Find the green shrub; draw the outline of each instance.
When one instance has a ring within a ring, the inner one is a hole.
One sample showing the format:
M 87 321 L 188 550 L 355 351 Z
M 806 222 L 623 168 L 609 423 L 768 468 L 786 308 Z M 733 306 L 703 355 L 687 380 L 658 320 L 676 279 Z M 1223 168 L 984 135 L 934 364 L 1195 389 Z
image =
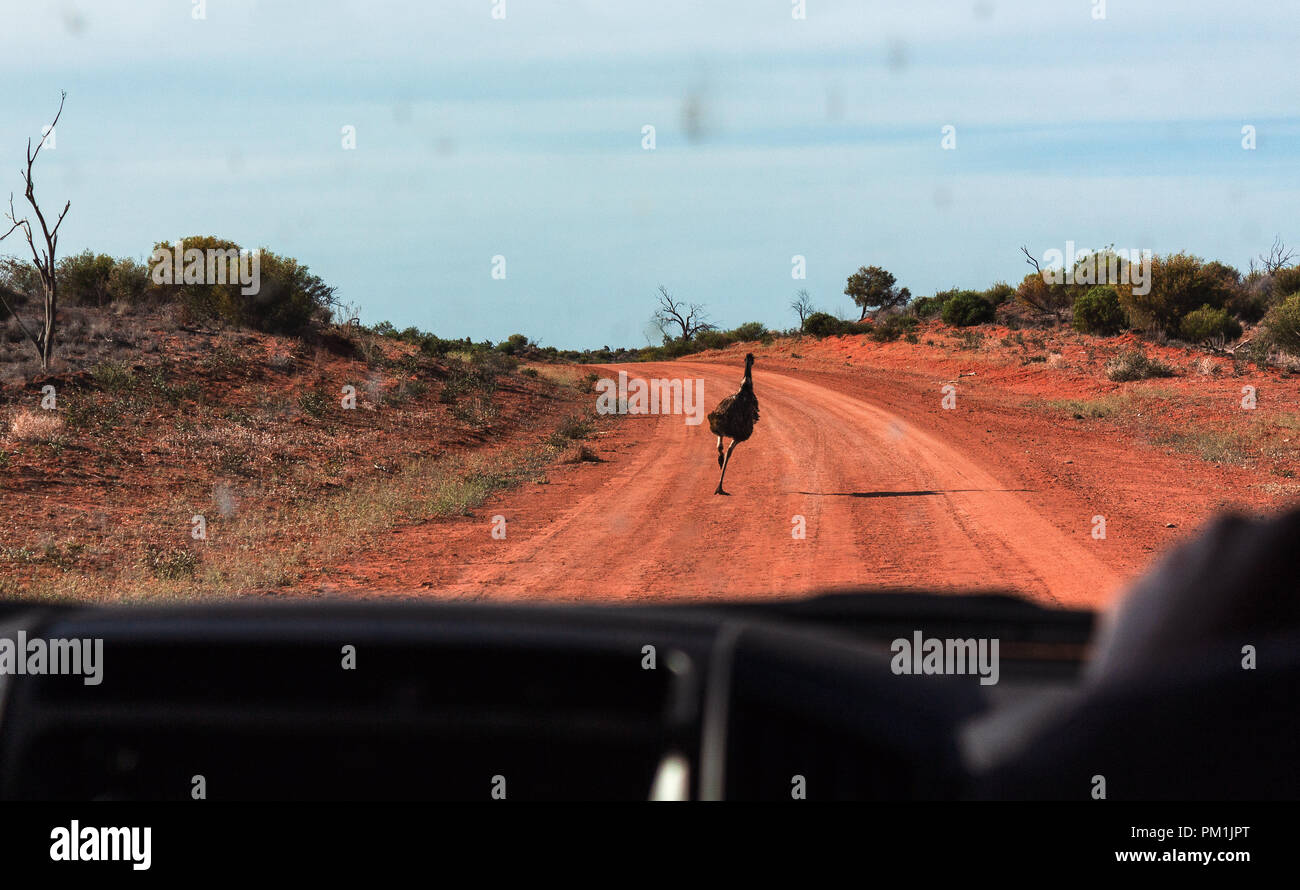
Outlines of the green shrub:
M 64 305 L 104 307 L 111 301 L 110 288 L 110 279 L 116 264 L 114 257 L 85 250 L 81 253 L 64 257 L 57 262 L 56 273 L 60 300 Z
M 914 299 L 909 307 L 914 314 L 919 318 L 928 318 L 940 314 L 943 308 L 944 298 L 939 295 L 928 297 L 922 297 Z
M 996 307 L 1010 300 L 1015 296 L 1016 290 L 1005 282 L 998 282 L 983 292 L 983 297 Z
M 1080 332 L 1105 336 L 1116 334 L 1125 327 L 1127 321 L 1115 288 L 1108 286 L 1096 286 L 1076 300 L 1073 309 L 1073 327 Z
M 109 274 L 107 287 L 110 303 L 119 301 L 134 306 L 139 306 L 147 301 L 150 281 L 148 267 L 131 259 L 118 260 Z
M 684 347 L 686 352 L 693 351 L 691 344 L 694 350 L 723 349 L 734 340 L 725 332 L 713 330 L 707 330 L 697 333 L 690 345 L 679 341 L 673 341 Z M 665 344 L 665 349 L 670 349 L 674 344 Z
M 849 333 L 853 330 L 851 324 L 824 312 L 813 312 L 805 320 L 802 331 L 818 338 Z
M 1287 297 L 1300 291 L 1300 266 L 1294 266 L 1275 271 L 1270 275 L 1272 292 L 1275 300 L 1279 302 Z
M 1133 324 L 1140 328 L 1162 330 L 1170 336 L 1178 336 L 1182 318 L 1199 307 L 1223 308 L 1233 296 L 1232 277 L 1224 272 L 1230 268 L 1216 263 L 1208 264 L 1196 257 L 1181 253 L 1152 259 L 1151 286 L 1148 294 L 1136 294 L 1128 287 L 1121 295 L 1121 302 Z
M 149 285 L 149 276 L 147 267 L 130 259 L 117 260 L 110 256 L 87 251 L 66 257 L 58 261 L 56 269 L 60 301 L 63 305 L 103 308 L 114 302 L 122 302 L 131 305 L 139 305 L 145 301 Z
M 512 334 L 504 341 L 500 343 L 495 347 L 497 351 L 510 355 L 516 355 L 526 350 L 533 345 L 525 335 L 521 334 Z
M 239 244 L 209 236 L 183 238 L 186 256 L 192 250 L 202 251 L 203 262 L 194 264 L 183 255 L 182 272 L 202 267 L 201 282 L 177 281 L 171 244 L 158 243 L 150 259 L 150 278 L 146 295 L 155 302 L 180 304 L 191 318 L 206 322 L 219 322 L 279 334 L 301 336 L 314 325 L 330 320 L 334 290 L 295 259 L 281 256 L 262 248 L 258 254 L 258 290 L 246 295 L 239 280 Z M 208 271 L 206 251 L 223 251 L 222 258 Z M 227 279 L 224 283 L 210 278 L 219 273 Z
M 1242 325 L 1230 315 L 1226 309 L 1216 309 L 1207 305 L 1186 314 L 1180 324 L 1180 334 L 1183 339 L 1194 344 L 1221 337 L 1225 341 L 1235 340 L 1242 335 Z
M 995 315 L 995 307 L 990 302 L 974 292 L 962 291 L 952 296 L 943 303 L 942 318 L 945 323 L 960 327 L 970 326 L 992 321 Z
M 729 333 L 730 337 L 736 342 L 742 342 L 757 341 L 763 338 L 767 333 L 767 329 L 763 323 L 754 321 L 746 323 L 739 326 Z
M 1287 297 L 1280 303 L 1268 311 L 1262 323 L 1271 344 L 1282 351 L 1295 355 L 1300 355 L 1300 292 Z
M 270 333 L 302 335 L 315 323 L 327 323 L 330 319 L 334 289 L 293 258 L 281 257 L 267 250 L 262 250 L 260 257 L 261 286 L 258 292 L 245 297 L 243 323 L 250 327 Z

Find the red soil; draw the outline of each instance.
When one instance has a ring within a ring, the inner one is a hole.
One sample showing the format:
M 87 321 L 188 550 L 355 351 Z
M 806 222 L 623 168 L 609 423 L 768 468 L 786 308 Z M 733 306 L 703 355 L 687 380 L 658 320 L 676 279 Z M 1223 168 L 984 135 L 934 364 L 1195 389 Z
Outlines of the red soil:
M 1271 475 L 1262 460 L 1230 465 L 1155 445 L 1143 419 L 1081 420 L 1041 399 L 1087 398 L 1158 385 L 1171 405 L 1161 422 L 1211 427 L 1238 421 L 1241 386 L 1258 385 L 1262 407 L 1300 401 L 1300 386 L 1271 372 L 1234 377 L 1227 359 L 1220 377 L 1196 372 L 1168 380 L 1118 384 L 1105 380 L 1100 364 L 1128 341 L 1101 341 L 1065 333 L 1050 336 L 1045 348 L 1063 358 L 1024 365 L 1019 345 L 973 351 L 903 342 L 880 345 L 862 337 L 780 342 L 759 352 L 754 382 L 762 413 L 753 439 L 738 446 L 726 480 L 731 497 L 716 497 L 715 443 L 706 425 L 690 426 L 680 416 L 630 417 L 592 445 L 603 461 L 556 468 L 545 485 L 529 485 L 494 499 L 468 519 L 402 528 L 378 550 L 358 554 L 330 577 L 345 592 L 421 593 L 441 597 L 634 602 L 658 599 L 786 597 L 845 587 L 1015 591 L 1052 605 L 1103 606 L 1158 553 L 1224 508 L 1271 510 L 1285 499 L 1291 455 L 1271 450 Z M 737 386 L 743 347 L 668 364 L 622 366 L 633 376 L 703 378 L 706 410 Z M 1148 352 L 1184 368 L 1205 354 L 1149 347 Z M 957 408 L 940 406 L 945 383 L 956 385 Z M 493 515 L 507 519 L 505 540 L 491 537 Z M 795 516 L 805 517 L 806 539 L 792 538 Z M 1105 516 L 1105 539 L 1093 538 L 1095 516 Z M 949 337 L 937 326 L 922 337 Z

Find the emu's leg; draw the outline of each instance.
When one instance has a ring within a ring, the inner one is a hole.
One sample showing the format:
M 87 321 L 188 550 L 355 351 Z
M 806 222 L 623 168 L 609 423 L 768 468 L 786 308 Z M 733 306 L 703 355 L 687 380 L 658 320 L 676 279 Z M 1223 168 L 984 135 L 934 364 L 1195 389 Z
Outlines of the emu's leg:
M 725 472 L 729 462 L 732 453 L 737 443 L 734 439 L 728 448 L 722 464 L 722 470 L 717 488 L 714 493 L 724 495 L 728 494 L 723 489 L 723 480 L 725 477 Z
M 717 438 L 717 442 L 718 464 L 720 468 L 722 467 L 724 462 L 723 445 L 723 437 L 719 435 Z

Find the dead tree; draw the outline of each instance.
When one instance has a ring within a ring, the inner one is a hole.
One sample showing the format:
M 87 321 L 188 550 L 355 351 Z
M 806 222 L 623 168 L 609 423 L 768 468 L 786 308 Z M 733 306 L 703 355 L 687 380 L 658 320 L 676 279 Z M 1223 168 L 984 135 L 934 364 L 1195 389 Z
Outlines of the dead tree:
M 659 306 L 654 315 L 654 321 L 665 338 L 670 338 L 669 329 L 676 327 L 680 333 L 678 339 L 682 342 L 688 342 L 701 332 L 713 330 L 715 326 L 707 321 L 707 314 L 702 306 L 692 303 L 688 305 L 674 299 L 662 284 L 659 288 L 660 295 Z
M 7 217 L 12 227 L 0 238 L 0 242 L 21 228 L 25 235 L 42 284 L 44 317 L 41 329 L 35 335 L 0 294 L 0 301 L 16 320 L 22 332 L 35 347 L 40 357 L 42 370 L 48 370 L 55 343 L 55 322 L 57 307 L 56 255 L 59 229 L 70 207 L 70 201 L 66 202 L 53 227 L 49 225 L 34 195 L 33 169 L 34 163 L 49 134 L 53 133 L 62 112 L 67 92 L 62 92 L 59 108 L 52 123 L 33 152 L 30 137 L 27 144 L 26 169 L 22 173 L 25 185 L 24 194 L 39 223 L 43 249 L 38 249 L 35 239 L 33 226 L 27 217 L 17 218 L 11 192 Z
M 796 299 L 790 303 L 790 307 L 798 314 L 800 325 L 800 330 L 802 330 L 808 316 L 815 311 L 810 294 L 806 289 L 802 289 L 796 293 Z
M 1293 250 L 1288 247 L 1279 235 L 1275 239 L 1269 253 L 1259 255 L 1259 259 L 1265 270 L 1270 275 L 1290 266 L 1295 254 Z

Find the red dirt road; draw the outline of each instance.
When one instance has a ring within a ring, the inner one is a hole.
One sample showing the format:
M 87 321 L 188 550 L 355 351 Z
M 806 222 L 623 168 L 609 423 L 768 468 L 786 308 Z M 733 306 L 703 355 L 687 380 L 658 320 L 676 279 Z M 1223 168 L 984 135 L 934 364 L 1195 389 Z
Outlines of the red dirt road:
M 628 602 L 661 599 L 786 597 L 852 587 L 1015 591 L 1052 605 L 1099 606 L 1111 599 L 1122 581 L 1149 558 L 1152 538 L 1121 534 L 1118 540 L 1094 541 L 1091 520 L 1097 509 L 1084 481 L 1076 485 L 1007 457 L 1006 439 L 970 434 L 997 419 L 941 409 L 938 384 L 877 373 L 806 373 L 763 366 L 761 358 L 754 379 L 762 415 L 752 440 L 738 445 L 726 478 L 727 497 L 713 495 L 718 469 L 708 425 L 688 425 L 680 415 L 632 416 L 594 445 L 603 462 L 558 467 L 548 473 L 549 485 L 528 485 L 488 503 L 472 518 L 400 529 L 381 553 L 362 554 L 333 574 L 328 589 L 370 589 L 446 597 Z M 739 385 L 738 366 L 678 362 L 625 366 L 631 376 L 703 379 L 705 412 Z M 506 539 L 494 540 L 490 534 L 492 515 L 506 517 Z M 806 538 L 792 536 L 798 517 L 803 517 Z M 1159 454 L 1139 472 L 1159 472 Z M 1033 457 L 1057 460 L 1037 447 Z

